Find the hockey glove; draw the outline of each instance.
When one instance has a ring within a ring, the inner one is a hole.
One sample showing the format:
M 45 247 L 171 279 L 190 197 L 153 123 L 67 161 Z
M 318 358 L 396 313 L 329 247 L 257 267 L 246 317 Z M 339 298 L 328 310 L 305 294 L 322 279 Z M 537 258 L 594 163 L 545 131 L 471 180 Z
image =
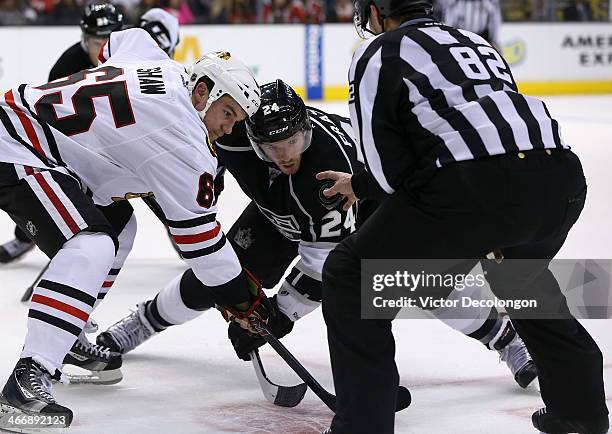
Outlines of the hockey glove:
M 234 306 L 217 306 L 226 321 L 235 323 L 250 334 L 263 337 L 266 333 L 260 326 L 261 323 L 268 324 L 271 318 L 277 315 L 277 311 L 273 307 L 263 291 L 261 285 L 255 277 L 246 269 L 244 269 L 250 295 L 250 301 Z
M 228 328 L 228 337 L 232 343 L 238 357 L 245 361 L 249 361 L 250 357 L 249 353 L 254 350 L 260 347 L 266 343 L 265 339 L 260 336 L 254 336 L 249 334 L 235 323 L 231 323 Z M 278 313 L 270 319 L 267 325 L 270 330 L 275 337 L 280 338 L 288 334 L 293 329 L 294 323 L 284 314 L 278 310 L 276 295 L 270 301 L 273 309 Z

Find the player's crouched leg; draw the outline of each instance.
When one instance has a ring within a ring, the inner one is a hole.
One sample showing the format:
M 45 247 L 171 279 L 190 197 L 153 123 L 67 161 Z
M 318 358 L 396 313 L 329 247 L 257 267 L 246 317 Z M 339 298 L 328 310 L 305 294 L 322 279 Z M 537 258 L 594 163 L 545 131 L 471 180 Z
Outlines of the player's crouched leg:
M 353 250 L 353 236 L 346 239 L 329 254 L 323 269 L 323 312 L 328 331 L 328 340 L 335 387 L 337 395 L 337 410 L 332 425 L 332 432 L 340 434 L 349 433 L 374 433 L 387 434 L 393 432 L 396 395 L 399 379 L 394 360 L 395 347 L 390 320 L 361 320 L 360 273 L 360 260 Z M 372 420 L 377 420 L 376 426 L 372 426 Z

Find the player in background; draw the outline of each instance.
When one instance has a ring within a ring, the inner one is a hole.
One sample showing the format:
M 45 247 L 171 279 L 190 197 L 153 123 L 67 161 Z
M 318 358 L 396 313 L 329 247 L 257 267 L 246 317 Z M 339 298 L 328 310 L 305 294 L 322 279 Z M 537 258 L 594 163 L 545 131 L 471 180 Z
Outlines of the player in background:
M 376 208 L 377 202 L 386 196 L 360 162 L 349 119 L 306 106 L 290 86 L 279 80 L 261 86 L 261 109 L 245 122 L 238 124 L 232 133 L 217 139 L 216 148 L 220 163 L 233 175 L 246 195 L 252 200 L 228 232 L 228 238 L 243 265 L 267 288 L 275 287 L 295 258 L 299 259 L 271 301 L 278 306 L 279 315 L 269 326 L 278 338 L 292 331 L 295 322 L 321 305 L 321 271 L 328 253 L 342 240 L 356 230 Z M 181 324 L 198 316 L 206 309 L 213 307 L 213 299 L 188 269 L 184 274 L 179 286 L 167 287 L 151 300 L 139 304 L 136 311 L 125 317 L 98 336 L 97 343 L 120 353 L 127 353 L 155 334 L 173 325 Z M 457 330 L 498 352 L 521 387 L 526 387 L 537 375 L 533 361 L 509 320 L 494 309 L 476 308 L 438 309 L 431 311 L 433 315 Z M 315 175 L 325 171 L 347 172 L 347 176 L 354 175 L 360 202 L 348 201 L 326 191 L 334 182 Z M 228 334 L 239 358 L 249 360 L 249 353 L 266 342 L 263 338 L 245 333 L 238 325 L 230 324 Z M 461 290 L 461 296 L 482 298 L 477 288 Z
M 123 17 L 113 4 L 92 4 L 85 7 L 80 24 L 81 32 L 81 40 L 70 47 L 59 57 L 49 73 L 48 81 L 52 81 L 98 65 L 98 55 L 102 46 L 107 40 L 112 31 L 120 30 L 123 26 Z M 139 22 L 139 26 L 147 31 L 170 58 L 173 58 L 174 51 L 179 42 L 179 28 L 178 19 L 171 14 L 159 8 L 153 8 L 144 13 Z M 26 233 L 16 226 L 15 231 L 15 239 L 0 245 L 0 263 L 8 263 L 17 259 L 32 249 L 36 245 Z
M 81 40 L 70 47 L 61 55 L 52 68 L 49 74 L 48 81 L 52 81 L 72 74 L 78 71 L 96 66 L 98 62 L 97 57 L 101 47 L 108 38 L 111 32 L 123 28 L 123 16 L 112 4 L 96 4 L 85 7 L 80 23 L 82 33 Z M 0 245 L 0 263 L 8 263 L 17 259 L 35 247 L 35 245 L 26 232 L 15 226 L 15 239 Z
M 477 34 L 482 37 L 495 47 L 499 47 L 499 29 L 502 19 L 500 0 L 435 0 L 433 8 L 434 15 L 440 22 L 453 27 L 470 31 Z
M 586 329 L 573 317 L 549 265 L 583 210 L 587 187 L 580 162 L 561 137 L 558 124 L 542 101 L 519 93 L 508 64 L 486 40 L 471 32 L 447 26 L 431 18 L 432 0 L 356 0 L 355 25 L 361 37 L 366 30 L 376 35 L 358 46 L 349 69 L 349 108 L 354 131 L 369 170 L 389 196 L 357 233 L 344 239 L 329 255 L 323 270 L 323 314 L 325 319 L 338 406 L 329 431 L 335 434 L 393 434 L 398 369 L 395 363 L 395 342 L 392 330 L 392 317 L 371 321 L 362 319 L 360 285 L 362 277 L 362 259 L 411 259 L 406 272 L 463 274 L 480 263 L 494 294 L 501 299 L 536 300 L 536 309 L 506 309 L 536 363 L 542 398 L 547 407 L 532 414 L 533 427 L 545 433 L 603 433 L 608 431 L 608 413 L 604 390 L 602 353 Z M 435 291 L 445 298 L 445 288 L 416 288 L 412 296 Z
M 216 220 L 212 174 L 218 169 L 211 141 L 232 130 L 235 123 L 254 113 L 259 106 L 259 89 L 249 69 L 228 53 L 214 53 L 204 56 L 187 72 L 183 66 L 171 60 L 141 28 L 112 33 L 100 54 L 104 65 L 38 86 L 22 84 L 5 93 L 0 103 L 0 205 L 52 260 L 34 292 L 28 315 L 28 330 L 21 355 L 2 391 L 0 406 L 3 411 L 59 417 L 59 425 L 69 426 L 73 417 L 71 410 L 57 403 L 52 394 L 51 379 L 62 379 L 61 367 L 63 359 L 81 332 L 97 300 L 97 295 L 114 262 L 122 240 L 133 241 L 136 227 L 124 227 L 120 233 L 99 208 L 122 200 L 154 194 L 167 219 L 167 223 L 196 277 L 213 292 L 225 318 L 240 323 L 254 333 L 261 331 L 255 326 L 275 313 L 256 282 L 243 272 L 239 262 Z M 93 97 L 104 103 L 93 107 Z
M 113 5 L 106 4 L 86 6 L 81 22 L 81 27 L 83 34 L 81 42 L 70 47 L 58 60 L 49 74 L 49 82 L 68 76 L 84 69 L 89 69 L 98 64 L 98 55 L 102 44 L 108 39 L 110 32 L 121 28 L 122 18 Z M 70 376 L 70 382 L 77 383 L 115 384 L 122 379 L 120 355 L 90 342 L 84 334 L 95 333 L 98 327 L 93 318 L 89 317 L 85 328 L 64 359 L 64 364 L 75 365 L 90 372 L 90 373 Z M 179 39 L 179 28 L 178 19 L 171 14 L 161 9 L 151 9 L 142 15 L 139 26 L 148 32 L 171 59 Z M 120 234 L 125 227 L 137 227 L 133 209 L 129 201 L 118 201 L 109 206 L 100 208 L 105 215 L 113 214 L 108 220 L 123 222 L 115 228 Z M 112 287 L 120 272 L 123 263 L 132 246 L 131 242 L 125 241 L 120 243 L 121 248 L 117 253 L 115 263 L 98 294 L 96 303 L 101 302 Z M 22 253 L 30 249 L 34 244 L 17 225 L 15 232 L 17 239 L 9 244 L 16 246 L 28 247 Z M 153 210 L 159 208 L 153 199 L 143 198 Z M 21 242 L 20 234 L 27 238 L 30 248 Z

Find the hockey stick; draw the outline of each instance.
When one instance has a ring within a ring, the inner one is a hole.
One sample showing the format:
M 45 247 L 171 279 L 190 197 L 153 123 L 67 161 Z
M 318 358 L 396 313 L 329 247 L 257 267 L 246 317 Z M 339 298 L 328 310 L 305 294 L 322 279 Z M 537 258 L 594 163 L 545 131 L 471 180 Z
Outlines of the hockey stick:
M 293 386 L 284 386 L 278 385 L 270 381 L 267 377 L 257 349 L 256 349 L 250 353 L 250 355 L 254 368 L 264 396 L 267 400 L 275 405 L 283 407 L 295 407 L 301 402 L 308 388 L 307 384 L 303 383 Z
M 23 303 L 29 302 L 33 294 L 34 289 L 41 279 L 42 275 L 46 272 L 49 267 L 51 261 L 50 260 L 38 275 L 34 281 L 26 290 L 21 298 L 21 302 L 25 302 Z
M 267 333 L 263 337 L 294 371 L 327 406 L 331 410 L 335 413 L 336 405 L 336 396 L 326 391 L 306 369 L 276 337 L 270 331 L 266 324 L 260 323 L 260 327 Z M 408 407 L 411 402 L 411 395 L 407 388 L 399 386 L 397 394 L 396 408 L 396 412 L 400 411 Z

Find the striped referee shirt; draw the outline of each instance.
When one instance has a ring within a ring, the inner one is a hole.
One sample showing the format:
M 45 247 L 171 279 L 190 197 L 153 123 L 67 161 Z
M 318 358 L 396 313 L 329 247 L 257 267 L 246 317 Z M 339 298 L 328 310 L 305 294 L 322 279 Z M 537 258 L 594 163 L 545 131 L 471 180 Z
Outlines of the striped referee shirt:
M 559 128 L 542 101 L 520 94 L 507 64 L 498 52 L 479 35 L 440 24 L 429 17 L 407 21 L 399 28 L 382 34 L 363 43 L 356 51 L 349 72 L 349 108 L 356 139 L 360 144 L 367 168 L 386 192 L 391 194 L 399 185 L 432 173 L 437 169 L 451 163 L 519 151 L 549 148 L 565 148 L 559 133 Z
M 446 25 L 470 31 L 479 35 L 488 41 L 493 44 L 497 43 L 498 31 L 501 21 L 501 9 L 499 0 L 435 0 L 434 9 L 437 18 Z

